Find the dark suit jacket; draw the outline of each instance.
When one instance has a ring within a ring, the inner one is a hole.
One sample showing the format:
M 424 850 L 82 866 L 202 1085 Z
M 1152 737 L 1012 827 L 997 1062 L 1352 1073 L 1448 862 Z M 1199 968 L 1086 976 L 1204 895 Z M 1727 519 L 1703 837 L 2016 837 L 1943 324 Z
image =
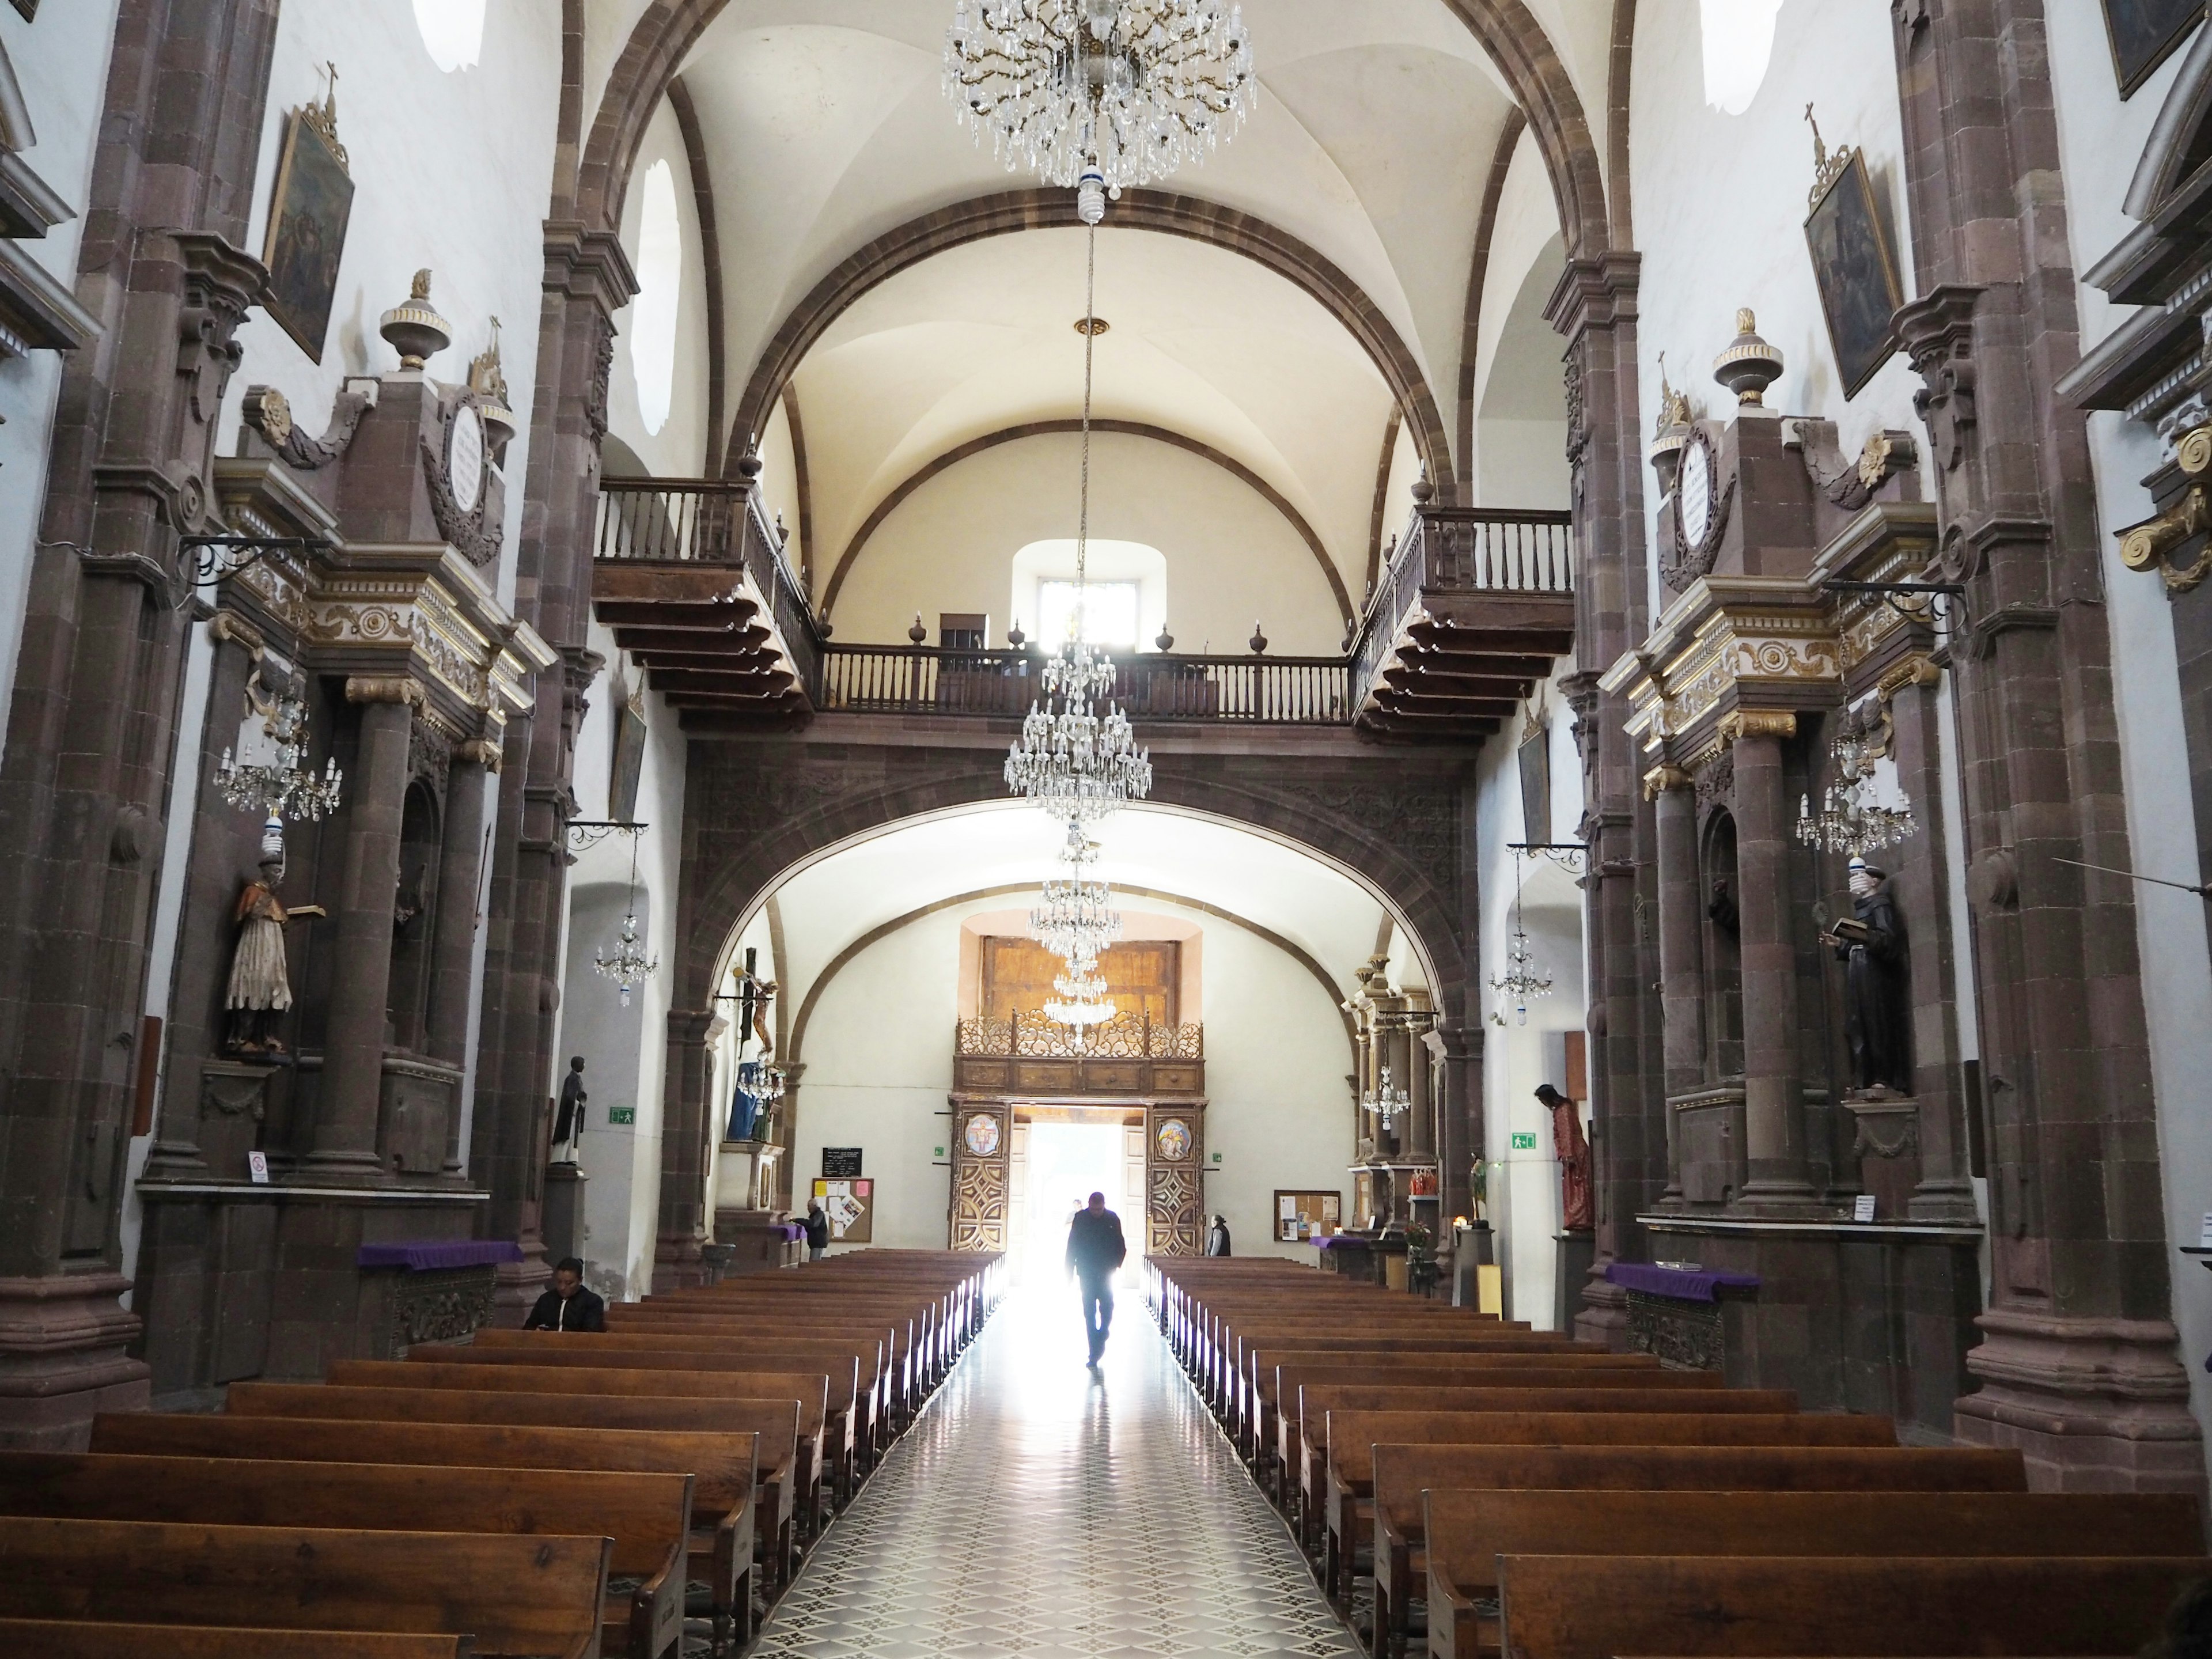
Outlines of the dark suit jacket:
M 1086 1280 L 1102 1280 L 1110 1276 L 1126 1259 L 1127 1248 L 1119 1216 L 1109 1209 L 1094 1216 L 1087 1208 L 1078 1212 L 1071 1224 L 1066 1254 L 1067 1267 Z
M 586 1286 L 580 1285 L 573 1297 L 564 1302 L 556 1290 L 548 1288 L 539 1297 L 526 1322 L 524 1328 L 599 1332 L 605 1331 L 605 1304 L 603 1298 Z

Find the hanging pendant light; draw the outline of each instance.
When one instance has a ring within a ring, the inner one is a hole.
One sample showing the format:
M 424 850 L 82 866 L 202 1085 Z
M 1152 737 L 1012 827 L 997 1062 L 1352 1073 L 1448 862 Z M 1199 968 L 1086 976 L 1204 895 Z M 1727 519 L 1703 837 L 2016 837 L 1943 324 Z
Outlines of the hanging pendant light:
M 1522 923 L 1521 892 L 1517 882 L 1514 902 L 1513 930 L 1507 953 L 1504 974 L 1490 977 L 1489 986 L 1501 995 L 1501 1010 L 1492 1017 L 1494 1024 L 1504 1025 L 1503 1005 L 1509 1000 L 1515 1008 L 1517 1024 L 1524 1027 L 1528 1022 L 1528 1003 L 1531 999 L 1548 995 L 1553 988 L 1553 978 L 1536 966 Z M 1522 854 L 1516 850 L 1516 872 Z
M 646 958 L 639 944 L 639 923 L 635 908 L 637 843 L 637 831 L 630 830 L 632 855 L 626 908 L 614 951 L 594 957 L 595 970 L 618 984 L 621 1006 L 630 1007 L 633 990 L 658 971 L 658 957 Z

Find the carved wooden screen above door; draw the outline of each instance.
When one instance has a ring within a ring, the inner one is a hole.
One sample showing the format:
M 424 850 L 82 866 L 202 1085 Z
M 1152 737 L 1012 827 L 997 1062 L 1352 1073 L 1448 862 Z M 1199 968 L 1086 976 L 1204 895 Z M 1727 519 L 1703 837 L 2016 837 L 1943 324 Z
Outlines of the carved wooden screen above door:
M 969 1103 L 953 1101 L 951 1160 L 952 1174 L 948 1248 L 959 1252 L 1001 1252 L 1007 1249 L 1010 1202 L 1011 1107 Z
M 1174 941 L 1146 940 L 1114 945 L 1101 954 L 1100 969 L 1116 1012 L 1148 1017 L 1154 1026 L 1173 1027 L 1180 1021 L 1181 945 Z M 984 1019 L 1000 1021 L 1041 1009 L 1055 996 L 1054 981 L 1066 972 L 1063 960 L 1031 939 L 994 935 L 982 939 L 978 1006 Z
M 1146 1248 L 1150 1254 L 1180 1256 L 1197 1255 L 1202 1248 L 1204 1214 L 1203 1171 L 1205 1161 L 1203 1102 L 1146 1109 L 1147 1201 L 1146 1220 Z

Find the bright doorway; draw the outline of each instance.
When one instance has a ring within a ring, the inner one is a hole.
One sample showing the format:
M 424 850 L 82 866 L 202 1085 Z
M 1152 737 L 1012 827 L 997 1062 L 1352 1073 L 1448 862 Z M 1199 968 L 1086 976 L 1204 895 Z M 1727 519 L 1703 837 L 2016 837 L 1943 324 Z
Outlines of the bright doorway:
M 1121 1214 L 1130 1255 L 1121 1278 L 1130 1283 L 1144 1250 L 1142 1132 L 1134 1136 L 1136 1167 L 1131 1173 L 1131 1137 L 1120 1112 L 1061 1110 L 1045 1120 L 1018 1122 L 1015 1137 L 1013 1243 L 1017 1276 L 1032 1284 L 1054 1284 L 1062 1272 L 1069 1221 L 1093 1190 L 1105 1194 L 1108 1206 Z

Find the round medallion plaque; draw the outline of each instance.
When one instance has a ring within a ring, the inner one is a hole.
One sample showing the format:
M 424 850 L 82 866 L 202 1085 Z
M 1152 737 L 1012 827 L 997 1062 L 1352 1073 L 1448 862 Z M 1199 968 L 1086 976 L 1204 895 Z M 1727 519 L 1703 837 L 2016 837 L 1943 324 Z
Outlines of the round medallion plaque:
M 465 514 L 475 511 L 482 493 L 486 447 L 484 428 L 477 410 L 472 404 L 463 404 L 455 412 L 448 428 L 446 463 L 449 489 L 457 510 Z
M 975 1113 L 966 1121 L 963 1133 L 964 1145 L 970 1153 L 981 1158 L 995 1155 L 1000 1143 L 1000 1125 L 997 1116 L 988 1113 Z
M 1194 1144 L 1194 1137 L 1189 1124 L 1179 1118 L 1168 1118 L 1160 1122 L 1156 1133 L 1156 1145 L 1158 1154 L 1164 1161 L 1182 1162 L 1190 1155 Z

